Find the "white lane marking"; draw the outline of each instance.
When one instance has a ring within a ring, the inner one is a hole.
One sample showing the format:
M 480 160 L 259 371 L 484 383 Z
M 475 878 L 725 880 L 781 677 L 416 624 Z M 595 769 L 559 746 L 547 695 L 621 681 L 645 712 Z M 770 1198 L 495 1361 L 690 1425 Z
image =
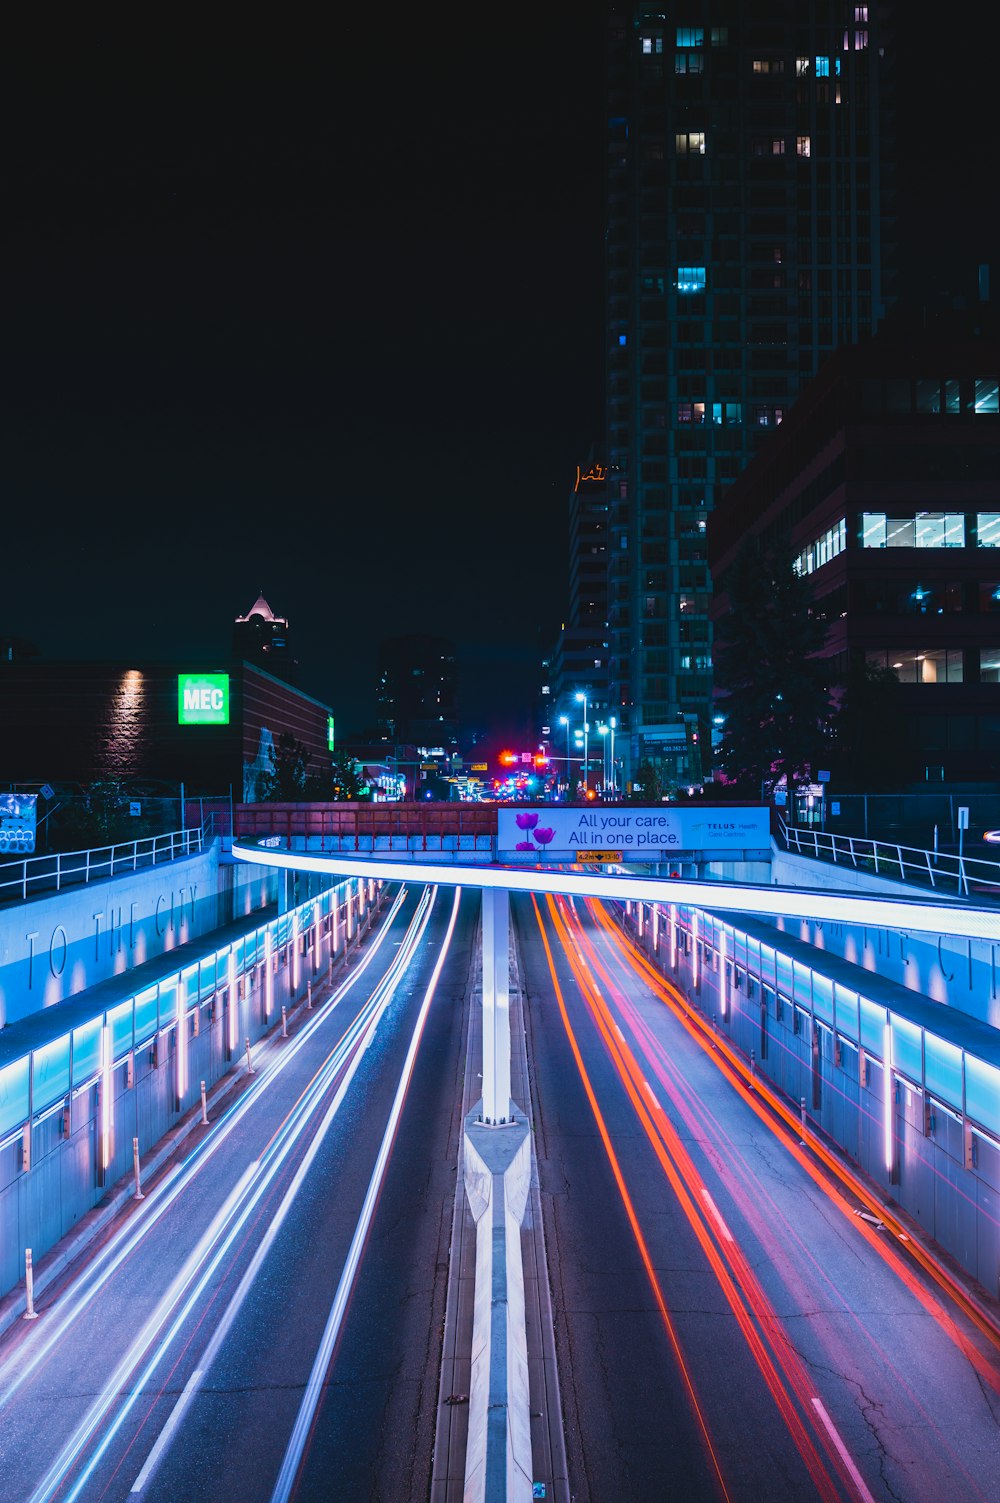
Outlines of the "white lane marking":
M 705 1202 L 721 1236 L 729 1243 L 734 1243 L 734 1238 L 706 1187 L 702 1186 L 700 1192 Z
M 132 1495 L 141 1492 L 150 1475 L 158 1463 L 161 1455 L 168 1445 L 203 1377 L 202 1369 L 198 1369 L 193 1372 L 169 1418 L 131 1489 Z
M 448 954 L 457 919 L 462 889 L 457 886 L 449 924 L 418 1015 L 390 1114 L 362 1209 L 323 1334 L 273 1492 L 271 1503 L 288 1503 L 295 1485 L 311 1426 L 322 1396 L 326 1377 L 343 1320 L 387 1167 L 390 1153 L 409 1086 L 429 1009 Z
M 651 1100 L 655 1106 L 659 1106 L 660 1104 L 656 1095 L 649 1083 L 647 1079 L 643 1076 L 642 1083 Z
M 844 1442 L 821 1401 L 817 1396 L 813 1396 L 811 1402 L 819 1417 L 831 1438 L 857 1489 L 863 1503 L 875 1503 L 873 1496 L 867 1487 L 859 1471 Z

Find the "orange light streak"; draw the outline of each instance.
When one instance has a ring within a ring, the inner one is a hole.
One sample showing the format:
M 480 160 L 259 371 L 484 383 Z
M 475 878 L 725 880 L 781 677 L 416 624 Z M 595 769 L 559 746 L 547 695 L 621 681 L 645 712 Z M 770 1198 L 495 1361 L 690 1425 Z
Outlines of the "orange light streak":
M 644 1267 L 699 1428 L 723 1496 L 728 1500 L 729 1494 L 701 1405 L 661 1288 L 655 1273 L 647 1245 L 644 1237 L 602 1114 L 569 1019 L 562 990 L 557 975 L 548 936 L 545 930 L 536 897 L 531 897 L 564 1029 L 596 1124 Z
M 587 967 L 573 956 L 573 941 L 552 897 L 546 901 L 583 995 L 641 1125 L 737 1321 L 749 1349 L 821 1497 L 837 1503 L 839 1493 L 792 1398 L 792 1393 L 808 1415 L 815 1388 L 786 1344 L 780 1323 L 737 1243 L 727 1241 L 723 1258 L 697 1201 L 706 1187 L 659 1102 L 651 1106 L 641 1093 L 645 1080 L 634 1056 L 617 1033 L 609 1009 Z M 751 1310 L 769 1339 L 774 1355 L 769 1352 L 752 1320 Z M 830 1458 L 838 1472 L 845 1473 L 841 1459 L 831 1447 Z M 594 959 L 592 947 L 581 932 L 580 937 Z M 826 1436 L 820 1431 L 826 1449 Z
M 800 1147 L 801 1127 L 799 1116 L 759 1073 L 751 1078 L 748 1066 L 726 1038 L 713 1034 L 679 988 L 660 974 L 609 919 L 601 904 L 591 904 L 594 917 L 621 948 L 634 972 L 647 982 L 690 1035 L 711 1058 L 763 1124 L 782 1141 L 786 1149 L 900 1279 L 995 1391 L 1000 1393 L 1000 1376 L 936 1297 L 918 1279 L 897 1250 L 877 1230 L 856 1215 L 854 1206 L 836 1186 L 841 1185 L 888 1228 L 896 1239 L 907 1238 L 907 1253 L 990 1342 L 1000 1351 L 1000 1331 L 945 1268 L 938 1264 L 931 1254 L 912 1238 L 883 1202 L 832 1153 L 817 1136 L 812 1136 L 807 1150 Z

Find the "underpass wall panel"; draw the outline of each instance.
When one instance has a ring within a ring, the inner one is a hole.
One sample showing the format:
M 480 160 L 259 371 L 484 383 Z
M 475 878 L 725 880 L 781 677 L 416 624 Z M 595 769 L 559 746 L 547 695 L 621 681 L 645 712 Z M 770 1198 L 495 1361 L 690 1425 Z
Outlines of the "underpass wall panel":
M 976 1144 L 977 1169 L 974 1178 L 976 1193 L 976 1276 L 989 1294 L 995 1298 L 1000 1297 L 1000 1151 L 995 1144 L 979 1139 Z

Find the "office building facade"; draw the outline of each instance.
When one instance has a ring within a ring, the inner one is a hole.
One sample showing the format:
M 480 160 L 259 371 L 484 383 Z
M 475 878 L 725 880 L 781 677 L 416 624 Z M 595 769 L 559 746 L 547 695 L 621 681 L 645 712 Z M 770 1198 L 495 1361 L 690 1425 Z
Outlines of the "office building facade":
M 778 424 L 828 353 L 873 331 L 891 294 L 884 271 L 882 136 L 888 50 L 875 7 L 824 0 L 692 0 L 679 10 L 629 5 L 612 19 L 609 67 L 607 197 L 607 426 L 609 477 L 609 617 L 611 709 L 618 713 L 625 779 L 634 778 L 643 762 L 654 765 L 663 784 L 695 781 L 707 767 L 712 680 L 711 590 L 706 551 L 707 520 L 715 504 Z
M 833 686 L 850 683 L 867 664 L 900 680 L 891 712 L 901 725 L 881 728 L 896 749 L 893 777 L 897 787 L 1000 780 L 1000 324 L 986 306 L 933 319 L 892 315 L 874 340 L 836 353 L 800 400 L 772 444 L 752 461 L 712 516 L 709 537 L 717 639 L 729 635 L 727 577 L 741 549 L 748 546 L 765 556 L 774 544 L 787 545 L 797 571 L 808 580 L 814 609 L 827 624 L 823 656 Z M 826 758 L 838 777 L 837 751 Z

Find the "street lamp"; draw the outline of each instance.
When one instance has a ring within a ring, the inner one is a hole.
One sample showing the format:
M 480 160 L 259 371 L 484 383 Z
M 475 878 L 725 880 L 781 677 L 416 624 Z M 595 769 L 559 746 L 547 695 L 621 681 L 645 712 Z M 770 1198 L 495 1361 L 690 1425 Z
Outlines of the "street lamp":
M 571 790 L 571 772 L 570 749 L 570 726 L 569 717 L 561 714 L 558 718 L 559 723 L 565 727 L 566 737 L 566 753 L 567 795 L 567 799 L 569 799 Z
M 616 724 L 616 716 L 609 717 L 610 739 L 611 784 L 613 797 L 617 792 L 616 776 L 614 744 Z
M 577 701 L 582 703 L 583 709 L 584 756 L 583 761 L 583 780 L 585 797 L 589 789 L 588 776 L 588 736 L 589 728 L 587 716 L 588 712 L 586 692 L 580 691 L 575 696 Z

